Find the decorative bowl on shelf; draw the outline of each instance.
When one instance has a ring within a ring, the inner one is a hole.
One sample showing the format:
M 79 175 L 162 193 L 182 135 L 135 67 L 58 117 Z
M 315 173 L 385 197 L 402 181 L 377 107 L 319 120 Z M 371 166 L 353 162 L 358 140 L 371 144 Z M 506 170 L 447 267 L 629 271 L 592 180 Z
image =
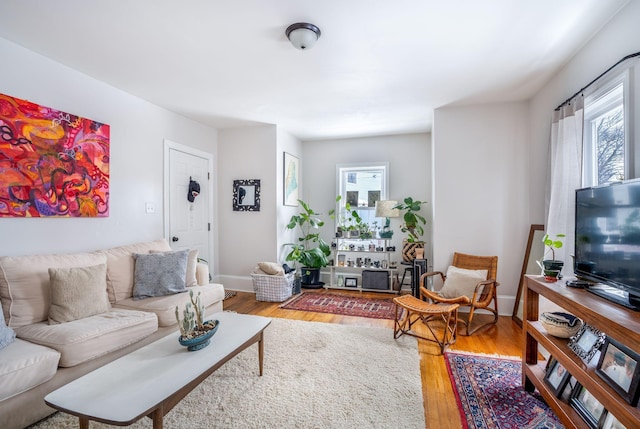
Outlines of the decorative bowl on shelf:
M 571 314 L 562 312 L 546 312 L 541 314 L 540 319 L 541 324 L 549 334 L 561 338 L 569 338 L 576 334 L 582 325 L 582 320 Z
M 193 338 L 185 338 L 181 335 L 179 336 L 178 341 L 182 346 L 186 346 L 188 351 L 196 351 L 204 348 L 210 344 L 210 339 L 216 332 L 219 326 L 220 321 L 216 320 L 211 320 L 203 322 L 205 326 L 214 326 L 208 330 L 204 333 L 200 335 Z

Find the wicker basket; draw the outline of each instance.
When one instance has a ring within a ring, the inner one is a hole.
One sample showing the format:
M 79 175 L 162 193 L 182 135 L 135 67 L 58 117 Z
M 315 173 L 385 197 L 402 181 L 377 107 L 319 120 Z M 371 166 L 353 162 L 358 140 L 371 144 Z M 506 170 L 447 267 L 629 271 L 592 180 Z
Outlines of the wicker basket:
M 540 319 L 541 324 L 549 334 L 561 338 L 569 338 L 576 334 L 582 325 L 582 321 L 573 315 L 571 314 L 559 312 L 546 312 L 541 314 Z
M 256 300 L 261 301 L 276 302 L 280 302 L 284 301 L 292 296 L 292 289 L 295 276 L 293 272 L 283 275 L 270 275 L 253 272 L 251 276 L 253 280 L 254 290 L 256 296 Z

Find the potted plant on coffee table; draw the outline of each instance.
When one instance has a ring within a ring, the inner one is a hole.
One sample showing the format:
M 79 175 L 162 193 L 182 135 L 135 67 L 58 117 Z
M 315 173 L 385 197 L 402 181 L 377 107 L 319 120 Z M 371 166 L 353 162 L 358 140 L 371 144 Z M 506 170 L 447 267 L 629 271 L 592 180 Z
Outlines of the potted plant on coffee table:
M 426 225 L 426 220 L 422 215 L 418 213 L 426 202 L 415 200 L 411 197 L 407 197 L 400 203 L 396 204 L 393 208 L 405 211 L 403 217 L 404 223 L 400 226 L 401 231 L 407 233 L 407 237 L 403 242 L 403 248 L 402 253 L 403 261 L 410 263 L 416 258 L 416 249 L 424 248 L 424 241 L 421 240 L 421 237 L 424 233 L 423 225 Z
M 309 288 L 319 288 L 323 285 L 320 281 L 320 269 L 328 265 L 328 257 L 331 253 L 330 246 L 321 238 L 319 230 L 325 223 L 317 216 L 321 215 L 312 209 L 302 200 L 298 200 L 303 209 L 301 213 L 292 216 L 286 227 L 291 230 L 298 229 L 300 234 L 297 243 L 289 243 L 291 250 L 286 257 L 286 261 L 296 262 L 296 266 L 301 265 L 302 286 Z
M 175 309 L 175 315 L 180 331 L 179 343 L 187 347 L 188 351 L 194 351 L 202 349 L 210 344 L 210 338 L 214 335 L 218 328 L 219 324 L 218 320 L 203 321 L 204 317 L 204 305 L 200 298 L 200 291 L 194 300 L 194 293 L 191 289 L 189 293 L 190 298 L 190 302 L 187 302 L 183 311 L 183 320 L 180 319 L 178 305 Z

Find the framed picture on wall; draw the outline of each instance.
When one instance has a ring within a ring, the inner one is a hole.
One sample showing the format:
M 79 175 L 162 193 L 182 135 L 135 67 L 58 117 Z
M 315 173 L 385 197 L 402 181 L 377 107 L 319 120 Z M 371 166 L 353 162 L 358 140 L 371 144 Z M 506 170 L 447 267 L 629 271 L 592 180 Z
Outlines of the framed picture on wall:
M 300 167 L 298 158 L 284 151 L 283 174 L 283 204 L 286 206 L 299 206 L 299 183 Z

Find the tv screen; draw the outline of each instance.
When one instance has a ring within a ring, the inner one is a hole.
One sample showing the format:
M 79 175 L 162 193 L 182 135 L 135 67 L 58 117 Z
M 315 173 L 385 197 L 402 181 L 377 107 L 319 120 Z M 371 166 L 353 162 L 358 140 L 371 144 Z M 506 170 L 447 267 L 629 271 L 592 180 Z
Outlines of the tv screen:
M 574 272 L 578 278 L 596 283 L 588 287 L 589 291 L 626 306 L 634 308 L 640 306 L 640 179 L 603 186 L 580 189 L 576 191 Z

